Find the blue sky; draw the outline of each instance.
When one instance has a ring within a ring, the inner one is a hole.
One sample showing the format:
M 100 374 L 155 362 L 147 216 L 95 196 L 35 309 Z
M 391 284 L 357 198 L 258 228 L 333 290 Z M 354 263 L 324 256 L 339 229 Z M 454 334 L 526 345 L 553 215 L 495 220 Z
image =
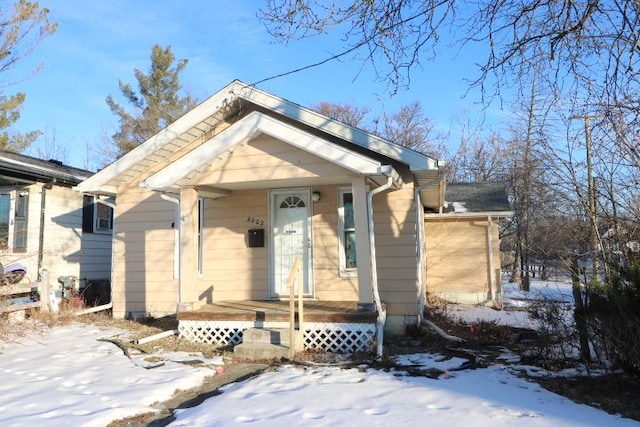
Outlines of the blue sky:
M 41 0 L 41 5 L 51 9 L 50 18 L 59 25 L 57 32 L 43 43 L 7 76 L 18 83 L 5 88 L 7 94 L 24 91 L 27 96 L 21 119 L 13 129 L 22 132 L 39 128 L 46 132 L 48 141 L 63 147 L 62 160 L 71 165 L 93 170 L 99 166 L 95 150 L 117 129 L 117 121 L 106 105 L 105 98 L 110 94 L 126 105 L 119 96 L 118 79 L 136 85 L 133 69 L 149 70 L 151 49 L 154 44 L 171 45 L 176 58 L 188 58 L 189 64 L 180 77 L 184 87 L 201 101 L 235 79 L 253 83 L 324 59 L 344 49 L 338 38 L 329 36 L 285 45 L 275 43 L 255 16 L 261 2 L 242 0 L 227 2 L 168 0 L 121 0 L 99 1 L 75 0 Z M 393 111 L 417 99 L 421 102 L 426 115 L 443 131 L 456 126 L 456 118 L 463 117 L 473 124 L 482 120 L 482 110 L 477 104 L 480 99 L 478 91 L 467 93 L 467 80 L 476 76 L 473 59 L 477 52 L 444 49 L 436 62 L 423 61 L 422 68 L 413 69 L 410 91 L 401 91 L 390 99 L 385 93 L 387 83 L 377 82 L 370 66 L 350 57 L 260 84 L 259 88 L 302 105 L 309 106 L 325 101 L 369 106 L 372 116 Z M 487 118 L 490 122 L 505 115 L 495 108 L 489 110 Z M 44 68 L 32 77 L 28 74 L 41 62 Z

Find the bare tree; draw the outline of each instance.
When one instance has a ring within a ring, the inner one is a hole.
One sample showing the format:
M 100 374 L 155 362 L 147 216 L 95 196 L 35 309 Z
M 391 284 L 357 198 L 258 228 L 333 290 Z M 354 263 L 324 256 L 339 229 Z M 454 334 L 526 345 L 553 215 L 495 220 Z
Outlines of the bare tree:
M 342 104 L 323 101 L 312 107 L 315 111 L 342 122 L 369 132 L 395 143 L 425 154 L 439 160 L 446 152 L 443 135 L 437 134 L 432 123 L 424 114 L 421 104 L 416 101 L 401 107 L 397 111 L 374 118 L 369 121 L 367 117 L 370 111 L 368 107 L 363 107 L 348 103 Z
M 420 101 L 414 101 L 402 107 L 397 111 L 390 114 L 383 114 L 382 118 L 374 122 L 381 123 L 381 129 L 376 128 L 375 132 L 379 134 L 384 138 L 404 146 L 428 155 L 433 158 L 437 159 L 442 158 L 445 151 L 443 144 L 439 142 L 442 138 L 435 132 L 433 123 L 425 116 Z
M 39 139 L 27 149 L 26 153 L 38 158 L 48 160 L 57 160 L 66 163 L 69 156 L 68 147 L 60 143 L 57 138 L 55 129 L 46 129 L 43 133 L 43 137 Z
M 412 69 L 425 59 L 433 59 L 436 55 L 436 47 L 445 33 L 454 39 L 449 43 L 460 46 L 473 44 L 485 51 L 484 60 L 478 64 L 478 74 L 469 80 L 490 95 L 498 93 L 503 84 L 521 83 L 526 89 L 534 77 L 548 79 L 555 91 L 566 91 L 579 86 L 584 93 L 584 98 L 598 104 L 625 105 L 631 111 L 638 111 L 637 86 L 640 76 L 636 71 L 640 66 L 637 46 L 640 38 L 640 2 L 625 0 L 587 0 L 578 2 L 571 0 L 544 2 L 529 0 L 514 2 L 491 0 L 480 2 L 465 0 L 398 0 L 380 1 L 356 0 L 328 4 L 320 0 L 269 0 L 259 14 L 274 37 L 285 42 L 309 37 L 328 32 L 337 32 L 344 41 L 344 49 L 332 58 L 351 55 L 371 63 L 378 77 L 388 82 L 392 93 L 409 85 Z M 535 75 L 532 65 L 547 72 L 543 75 Z
M 508 158 L 510 147 L 507 141 L 499 134 L 492 132 L 487 135 L 479 134 L 472 134 L 468 136 L 463 136 L 456 152 L 452 158 L 447 161 L 447 165 L 450 182 L 506 181 L 508 177 Z
M 364 124 L 364 120 L 366 116 L 370 111 L 369 107 L 357 106 L 353 104 L 340 104 L 323 101 L 311 107 L 312 109 L 331 118 L 354 127 L 361 128 Z

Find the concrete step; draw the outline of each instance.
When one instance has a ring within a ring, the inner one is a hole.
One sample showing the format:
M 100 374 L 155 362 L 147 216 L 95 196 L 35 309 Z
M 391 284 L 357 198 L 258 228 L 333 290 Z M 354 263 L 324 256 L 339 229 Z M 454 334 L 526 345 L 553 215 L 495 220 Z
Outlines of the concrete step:
M 290 336 L 289 329 L 278 329 L 270 328 L 272 329 L 251 328 L 245 330 L 243 333 L 243 337 L 242 344 L 252 343 L 269 344 L 289 346 L 290 340 Z
M 281 359 L 290 357 L 290 350 L 288 346 L 265 343 L 243 343 L 235 346 L 234 349 L 234 357 L 245 360 L 252 360 L 250 361 Z

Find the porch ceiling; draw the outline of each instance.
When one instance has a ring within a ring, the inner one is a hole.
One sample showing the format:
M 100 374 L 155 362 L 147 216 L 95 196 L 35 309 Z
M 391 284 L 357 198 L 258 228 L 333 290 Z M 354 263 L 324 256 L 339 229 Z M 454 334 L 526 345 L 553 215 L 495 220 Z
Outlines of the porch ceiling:
M 140 185 L 153 190 L 175 192 L 181 187 L 192 187 L 220 195 L 232 190 L 337 184 L 349 182 L 354 174 L 382 178 L 385 167 L 378 161 L 344 148 L 259 112 L 254 111 L 209 140 L 140 183 Z M 253 143 L 266 136 L 281 144 L 306 153 L 305 157 L 317 159 L 300 166 L 300 160 L 287 162 L 286 159 L 275 165 L 247 165 L 242 171 L 227 167 L 235 152 L 242 151 L 249 143 Z

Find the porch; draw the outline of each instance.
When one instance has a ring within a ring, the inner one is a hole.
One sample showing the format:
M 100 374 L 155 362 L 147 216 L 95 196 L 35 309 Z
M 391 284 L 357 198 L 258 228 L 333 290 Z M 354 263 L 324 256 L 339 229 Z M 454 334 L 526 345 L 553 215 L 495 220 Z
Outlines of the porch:
M 242 344 L 244 331 L 250 328 L 271 328 L 288 329 L 290 324 L 290 302 L 286 300 L 223 301 L 206 305 L 197 310 L 177 312 L 180 335 L 191 341 L 211 344 L 217 346 Z M 368 351 L 372 349 L 376 331 L 377 312 L 358 310 L 358 301 L 304 301 L 302 310 L 303 350 L 318 350 L 341 353 Z M 296 303 L 295 310 L 295 328 L 300 329 L 300 310 Z

